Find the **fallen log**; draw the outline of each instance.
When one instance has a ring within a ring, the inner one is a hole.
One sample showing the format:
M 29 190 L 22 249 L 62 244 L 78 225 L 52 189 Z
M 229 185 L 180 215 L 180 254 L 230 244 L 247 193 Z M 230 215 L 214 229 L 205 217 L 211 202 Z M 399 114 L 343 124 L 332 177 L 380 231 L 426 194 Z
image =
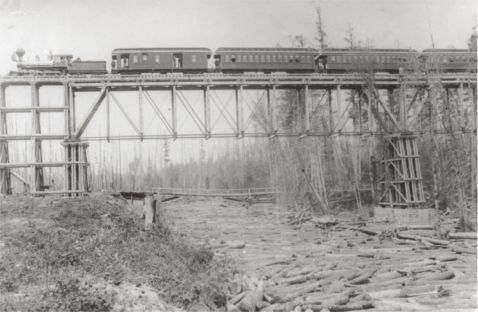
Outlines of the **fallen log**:
M 329 311 L 334 312 L 352 311 L 368 309 L 374 308 L 374 306 L 372 302 L 368 301 L 358 301 L 360 302 L 356 302 L 345 305 L 336 305 L 330 306 L 328 307 Z
M 434 230 L 434 226 L 432 225 L 405 225 L 401 226 L 397 226 L 396 229 L 398 231 L 416 230 Z
M 311 305 L 325 305 L 326 302 L 333 305 L 340 304 L 346 304 L 349 300 L 349 298 L 356 297 L 361 292 L 357 289 L 350 289 L 340 294 L 325 294 L 321 293 L 317 295 L 310 294 L 305 297 L 305 303 Z
M 394 279 L 402 277 L 403 275 L 397 271 L 391 271 L 393 272 L 389 272 L 378 274 L 377 274 L 369 281 L 372 282 L 381 282 L 390 281 Z
M 455 246 L 453 248 L 452 246 L 452 251 L 458 254 L 472 254 L 476 255 L 477 253 L 476 247 L 475 249 L 466 248 Z
M 378 235 L 381 233 L 370 229 L 364 228 L 351 227 L 343 226 L 343 228 L 355 231 L 358 231 L 364 233 L 368 235 L 372 235 L 373 236 Z
M 406 281 L 405 286 L 418 286 L 423 285 L 431 281 L 436 281 L 447 280 L 451 279 L 455 276 L 454 272 L 450 271 L 447 271 L 443 272 L 439 272 L 428 274 L 413 281 L 407 282 Z
M 400 291 L 399 297 L 403 297 L 404 298 L 421 296 L 433 294 L 439 294 L 444 295 L 449 294 L 449 291 L 442 287 L 443 286 L 427 285 L 421 285 L 417 286 L 407 286 L 403 287 Z
M 356 285 L 368 283 L 370 278 L 375 274 L 378 269 L 379 268 L 375 268 L 373 269 L 368 271 L 353 279 L 348 281 L 348 283 L 345 283 L 345 286 L 350 287 Z
M 313 282 L 313 283 L 302 285 L 293 290 L 291 290 L 289 286 L 281 289 L 276 288 L 274 293 L 271 293 L 272 289 L 268 289 L 268 294 L 273 297 L 275 302 L 283 303 L 291 301 L 302 295 L 312 292 L 320 287 L 321 282 Z
M 397 237 L 402 239 L 406 239 L 419 241 L 423 241 L 431 243 L 435 245 L 448 245 L 449 243 L 449 241 L 437 239 L 421 236 L 406 234 L 401 233 L 397 233 Z
M 475 232 L 457 232 L 453 233 L 449 233 L 448 235 L 448 238 L 455 239 L 470 239 L 477 240 L 478 238 L 478 234 Z

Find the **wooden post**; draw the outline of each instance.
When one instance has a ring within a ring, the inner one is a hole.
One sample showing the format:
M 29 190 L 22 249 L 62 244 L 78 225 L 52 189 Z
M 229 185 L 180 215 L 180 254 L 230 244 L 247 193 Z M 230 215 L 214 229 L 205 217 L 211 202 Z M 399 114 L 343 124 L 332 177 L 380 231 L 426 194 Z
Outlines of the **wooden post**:
M 173 135 L 174 139 L 176 139 L 177 133 L 177 125 L 176 98 L 176 87 L 174 84 L 171 88 L 171 97 L 172 123 Z
M 152 229 L 153 225 L 154 224 L 158 222 L 157 208 L 157 201 L 151 195 L 147 195 L 144 200 L 143 212 L 143 216 L 145 223 L 145 230 L 149 231 L 150 230 Z
M 31 109 L 32 121 L 32 133 L 31 140 L 33 152 L 33 162 L 36 163 L 42 162 L 41 140 L 35 136 L 41 134 L 40 115 L 39 111 L 37 109 L 39 106 L 39 87 L 36 83 L 32 83 L 31 85 L 32 111 Z M 43 168 L 32 165 L 32 185 L 31 189 L 33 192 L 38 191 L 43 191 L 43 187 L 44 183 L 43 178 Z
M 304 90 L 304 111 L 305 127 L 305 131 L 307 134 L 310 130 L 310 101 L 309 86 L 307 85 L 305 85 Z
M 11 193 L 11 187 L 10 170 L 6 168 L 0 170 L 0 194 L 6 195 Z M 5 139 L 0 138 L 0 163 L 9 163 L 9 158 L 8 141 Z M 0 135 L 7 135 L 8 131 L 7 130 L 7 124 L 6 113 L 0 110 Z M 6 107 L 5 91 L 5 87 L 2 85 L 0 85 L 0 109 Z
M 332 90 L 331 88 L 327 88 L 326 93 L 327 91 L 328 114 L 329 120 L 329 132 L 331 135 L 334 128 L 333 112 L 332 105 Z
M 471 155 L 472 171 L 472 175 L 471 190 L 472 200 L 475 201 L 477 195 L 476 192 L 477 187 L 475 174 L 477 169 L 476 165 L 477 159 L 477 137 L 476 139 L 477 133 L 477 100 L 476 87 L 471 87 L 472 97 L 472 113 L 473 111 L 472 122 L 473 132 L 471 135 L 471 148 L 472 150 Z
M 407 116 L 408 114 L 406 102 L 406 88 L 402 81 L 400 85 L 399 92 L 399 100 L 400 124 L 402 131 L 406 131 L 407 129 Z
M 110 115 L 110 89 L 108 86 L 105 91 L 106 93 L 106 139 L 109 144 L 110 140 L 110 130 L 111 132 L 110 120 L 111 116 Z
M 209 138 L 211 132 L 210 117 L 210 87 L 211 86 L 207 85 L 204 91 L 203 97 L 204 99 L 204 121 L 206 138 Z
M 429 128 L 431 141 L 432 157 L 431 162 L 433 174 L 433 194 L 435 209 L 435 225 L 437 234 L 440 239 L 441 236 L 439 206 L 438 177 L 438 168 L 437 164 L 439 155 L 438 156 L 438 152 L 435 134 L 436 115 L 436 111 L 433 107 L 438 105 L 436 90 L 435 91 L 433 86 L 430 91 L 433 95 L 430 101 L 429 106 L 430 120 L 430 124 Z
M 142 142 L 143 138 L 144 129 L 143 122 L 143 87 L 140 85 L 138 88 L 138 94 L 139 112 L 139 123 L 140 139 Z

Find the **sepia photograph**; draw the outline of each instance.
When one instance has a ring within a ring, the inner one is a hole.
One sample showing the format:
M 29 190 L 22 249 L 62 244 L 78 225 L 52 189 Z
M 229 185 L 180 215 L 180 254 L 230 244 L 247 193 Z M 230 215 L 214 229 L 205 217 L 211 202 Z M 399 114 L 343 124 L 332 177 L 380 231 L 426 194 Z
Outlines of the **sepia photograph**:
M 477 0 L 9 0 L 0 0 L 0 312 L 304 312 L 381 311 L 478 312 L 477 153 Z

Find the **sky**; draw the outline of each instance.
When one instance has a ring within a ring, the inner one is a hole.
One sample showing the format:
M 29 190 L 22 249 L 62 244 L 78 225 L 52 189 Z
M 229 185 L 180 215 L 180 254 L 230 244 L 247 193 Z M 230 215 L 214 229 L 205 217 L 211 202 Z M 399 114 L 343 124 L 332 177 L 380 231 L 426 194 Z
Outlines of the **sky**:
M 466 47 L 466 42 L 476 21 L 476 1 L 472 0 L 234 0 L 30 0 L 0 0 L 0 75 L 15 67 L 10 55 L 19 47 L 25 49 L 29 58 L 33 60 L 36 54 L 45 59 L 48 52 L 73 54 L 84 59 L 110 60 L 111 49 L 122 47 L 200 46 L 214 49 L 221 46 L 274 46 L 278 43 L 285 46 L 290 43 L 289 36 L 302 34 L 308 39 L 308 44 L 314 45 L 316 14 L 315 9 L 320 6 L 329 47 L 341 47 L 345 45 L 345 32 L 350 27 L 354 29 L 355 36 L 363 42 L 367 41 L 377 48 L 413 48 L 419 50 L 432 47 L 430 33 L 432 33 L 437 48 L 455 47 L 460 48 Z
M 420 51 L 432 47 L 431 34 L 436 48 L 464 48 L 476 22 L 477 0 L 30 0 L 29 0 L 0 0 L 0 76 L 15 68 L 15 63 L 11 61 L 11 55 L 18 47 L 26 50 L 25 58 L 33 61 L 38 54 L 45 61 L 48 52 L 72 54 L 85 60 L 105 60 L 109 63 L 112 49 L 131 47 L 207 47 L 213 50 L 219 47 L 235 46 L 247 47 L 290 46 L 290 36 L 301 35 L 306 37 L 308 45 L 315 46 L 316 8 L 320 7 L 327 37 L 325 42 L 331 47 L 344 47 L 347 28 L 352 28 L 357 39 L 370 44 L 377 48 L 412 48 Z M 197 140 L 193 143 L 179 140 L 171 144 L 172 159 L 184 159 L 188 157 L 187 151 L 198 151 L 200 144 L 210 145 L 212 150 L 225 143 Z M 60 116 L 46 114 L 42 123 L 42 132 L 61 130 L 63 123 Z M 86 132 L 93 136 L 105 132 L 102 106 Z M 31 128 L 29 119 L 24 115 L 24 119 L 8 120 L 9 132 L 29 132 Z M 20 90 L 7 94 L 7 103 L 25 106 L 25 102 L 29 101 L 29 93 Z M 135 154 L 129 153 L 131 158 L 136 155 L 136 150 L 151 148 L 147 155 L 154 155 L 160 142 L 142 143 L 134 142 Z M 61 93 L 49 91 L 39 105 L 55 105 L 62 101 Z M 78 98 L 77 106 L 84 114 L 96 95 L 89 94 L 82 100 Z M 16 158 L 28 158 L 28 142 L 17 142 Z M 90 158 L 94 164 L 102 154 L 93 151 L 103 148 L 92 142 L 90 146 Z M 44 145 L 46 152 L 51 144 L 56 151 L 52 160 L 61 158 L 61 146 L 56 142 Z M 146 124 L 154 132 L 157 121 L 147 119 Z M 116 113 L 118 123 L 128 125 L 120 113 Z M 129 149 L 128 143 L 122 143 L 122 150 Z M 192 124 L 186 120 L 180 120 L 180 124 Z M 121 101 L 128 103 L 128 98 L 124 97 Z M 131 115 L 135 108 L 131 104 Z

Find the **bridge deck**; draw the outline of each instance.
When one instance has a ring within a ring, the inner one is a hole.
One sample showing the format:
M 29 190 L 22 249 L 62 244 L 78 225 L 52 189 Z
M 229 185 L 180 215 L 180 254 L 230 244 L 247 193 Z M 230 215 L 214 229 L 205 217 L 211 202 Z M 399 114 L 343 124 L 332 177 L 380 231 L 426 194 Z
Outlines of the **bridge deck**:
M 265 86 L 275 85 L 284 88 L 305 85 L 320 88 L 339 85 L 347 87 L 360 86 L 371 83 L 377 87 L 384 86 L 394 86 L 402 84 L 415 85 L 425 85 L 436 82 L 446 85 L 455 85 L 465 83 L 476 84 L 476 73 L 456 73 L 428 74 L 419 73 L 415 74 L 382 74 L 378 73 L 373 75 L 361 74 L 321 74 L 317 73 L 307 74 L 288 74 L 284 73 L 264 74 L 232 74 L 206 73 L 204 74 L 155 74 L 125 75 L 111 74 L 105 75 L 27 76 L 12 76 L 0 77 L 0 84 L 9 85 L 27 85 L 33 83 L 48 85 L 57 85 L 68 84 L 80 91 L 87 91 L 91 88 L 95 89 L 107 85 L 111 87 L 129 87 L 140 86 L 155 88 L 160 88 L 170 86 L 180 86 L 184 88 L 198 89 L 207 86 L 228 89 L 240 86 L 247 88 L 261 88 Z

